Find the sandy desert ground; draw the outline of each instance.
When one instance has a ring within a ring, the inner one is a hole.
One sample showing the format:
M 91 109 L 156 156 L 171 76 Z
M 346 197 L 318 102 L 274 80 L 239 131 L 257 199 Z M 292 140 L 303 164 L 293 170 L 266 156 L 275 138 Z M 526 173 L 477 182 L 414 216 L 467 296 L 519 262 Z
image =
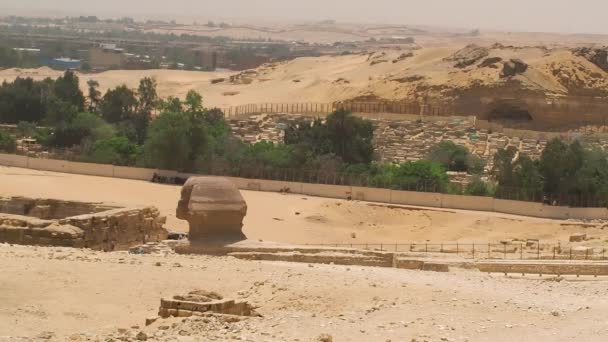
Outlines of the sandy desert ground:
M 514 278 L 462 270 L 445 273 L 423 272 L 392 269 L 272 262 L 240 261 L 229 257 L 134 255 L 119 252 L 105 253 L 82 250 L 0 245 L 2 268 L 0 275 L 0 341 L 30 341 L 8 337 L 40 337 L 63 341 L 136 341 L 135 337 L 142 329 L 152 341 L 328 341 L 317 339 L 321 334 L 330 334 L 334 341 L 590 341 L 604 341 L 608 334 L 606 280 L 568 278 L 559 282 L 536 277 Z M 160 298 L 185 293 L 195 289 L 213 290 L 230 298 L 244 299 L 259 307 L 262 318 L 249 318 L 237 323 L 198 318 L 163 320 L 144 328 L 144 318 L 156 316 Z
M 236 260 L 230 257 L 189 256 L 172 254 L 132 255 L 125 252 L 106 253 L 65 248 L 0 245 L 0 341 L 58 340 L 85 341 L 134 341 L 141 330 L 152 341 L 319 341 L 319 335 L 328 334 L 336 341 L 535 341 L 604 341 L 608 334 L 606 282 L 604 278 L 567 278 L 561 281 L 549 278 L 528 277 L 507 278 L 502 275 L 489 275 L 470 270 L 453 269 L 451 273 L 420 272 L 397 269 Z M 561 239 L 584 228 L 575 225 L 562 226 L 563 222 L 485 213 L 417 208 L 390 208 L 362 203 L 302 196 L 242 191 L 250 210 L 245 222 L 245 232 L 251 238 L 282 242 L 313 243 L 351 241 L 350 232 L 357 232 L 357 240 L 377 241 L 497 239 L 516 236 L 546 239 Z M 181 188 L 144 182 L 0 167 L 0 196 L 22 196 L 108 202 L 130 205 L 153 204 L 169 217 L 168 228 L 186 231 L 185 223 L 175 219 L 174 210 Z M 259 307 L 262 318 L 248 318 L 238 322 L 228 322 L 216 317 L 161 320 L 148 327 L 143 326 L 145 318 L 156 316 L 160 299 L 196 289 L 216 291 L 229 298 L 243 299 Z M 591 236 L 604 234 L 602 230 L 586 229 Z
M 540 219 L 495 213 L 408 207 L 390 207 L 363 202 L 327 199 L 292 194 L 288 195 L 249 191 L 241 191 L 248 204 L 248 214 L 244 223 L 244 230 L 249 239 L 298 244 L 370 243 L 453 242 L 497 243 L 502 240 L 521 239 L 538 239 L 544 242 L 568 241 L 570 234 L 586 233 L 589 239 L 588 244 L 603 243 L 608 237 L 608 233 L 601 224 L 591 227 L 580 222 Z M 176 219 L 175 211 L 181 187 L 138 181 L 49 172 L 15 168 L 0 167 L 0 196 L 18 196 L 113 203 L 124 205 L 155 205 L 168 219 L 166 227 L 171 230 L 187 232 L 187 222 Z M 351 236 L 352 232 L 357 236 L 354 240 Z

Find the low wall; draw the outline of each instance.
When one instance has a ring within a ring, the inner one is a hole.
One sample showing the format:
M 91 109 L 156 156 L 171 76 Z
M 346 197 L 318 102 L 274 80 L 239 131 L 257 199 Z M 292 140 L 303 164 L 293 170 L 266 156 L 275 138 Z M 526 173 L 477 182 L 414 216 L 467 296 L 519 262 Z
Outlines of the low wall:
M 70 173 L 69 162 L 68 161 L 48 159 L 44 159 L 28 158 L 28 168 L 39 170 L 59 172 Z
M 442 205 L 442 194 L 436 193 L 411 192 L 409 191 L 396 191 L 392 190 L 391 193 L 391 203 L 396 204 L 408 205 L 423 206 L 440 208 Z
M 114 177 L 119 178 L 138 180 L 143 180 L 147 181 L 151 180 L 155 172 L 154 170 L 141 168 L 123 167 L 118 166 L 114 166 Z
M 350 199 L 392 204 L 495 212 L 525 216 L 555 219 L 608 219 L 608 208 L 576 208 L 549 206 L 533 202 L 525 202 L 496 199 L 489 197 L 481 197 L 405 191 L 371 188 L 278 181 L 250 179 L 227 177 L 235 183 L 239 189 L 244 190 L 275 192 L 286 192 L 305 195 L 341 199 Z M 60 160 L 29 158 L 30 157 L 5 154 L 0 154 L 0 165 L 70 173 L 150 181 L 155 173 L 161 176 L 187 178 L 192 175 L 169 170 L 160 170 L 114 166 L 110 165 L 81 163 Z
M 17 167 L 26 168 L 28 167 L 28 157 L 24 156 L 15 155 L 7 154 L 0 154 L 0 165 Z
M 444 208 L 462 209 L 467 210 L 490 211 L 494 211 L 494 198 L 490 197 L 467 196 L 455 195 L 447 195 L 443 194 L 442 197 L 442 202 L 441 207 Z
M 374 202 L 391 203 L 391 190 L 387 189 L 371 188 L 356 187 L 352 187 L 351 190 L 353 199 Z
M 541 203 L 527 202 L 516 201 L 508 200 L 494 199 L 494 212 L 512 214 L 524 216 L 541 217 L 541 213 L 543 205 Z
M 83 163 L 77 162 L 70 162 L 68 166 L 69 172 L 70 173 L 78 174 L 99 176 L 108 177 L 114 177 L 114 165 L 102 164 Z
M 479 262 L 476 265 L 479 270 L 483 272 L 493 273 L 516 274 L 528 274 L 551 275 L 579 275 L 604 276 L 608 275 L 608 264 L 590 263 L 586 264 L 574 263 L 528 263 L 516 262 L 512 263 L 504 262 L 488 262 L 490 263 Z
M 324 197 L 340 199 L 346 199 L 352 196 L 352 188 L 349 186 L 329 185 L 302 183 L 302 194 L 312 196 Z

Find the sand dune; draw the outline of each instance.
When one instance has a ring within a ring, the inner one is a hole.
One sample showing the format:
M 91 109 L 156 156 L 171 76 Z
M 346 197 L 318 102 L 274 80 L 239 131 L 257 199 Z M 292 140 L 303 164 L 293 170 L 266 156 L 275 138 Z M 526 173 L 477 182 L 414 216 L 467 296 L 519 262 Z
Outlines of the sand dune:
M 517 48 L 513 47 L 495 46 L 491 48 L 474 47 L 463 50 L 456 48 L 430 48 L 413 51 L 411 56 L 404 52 L 389 51 L 366 54 L 301 58 L 286 62 L 266 64 L 256 69 L 241 73 L 221 72 L 197 72 L 164 70 L 110 71 L 97 74 L 81 74 L 81 83 L 84 91 L 88 79 L 98 80 L 102 91 L 123 84 L 135 88 L 142 77 L 154 77 L 158 82 L 160 96 L 184 96 L 191 88 L 202 93 L 207 105 L 223 107 L 254 103 L 295 103 L 312 102 L 323 103 L 346 100 L 363 97 L 390 100 L 433 98 L 446 101 L 468 90 L 483 88 L 490 89 L 513 88 L 532 93 L 560 96 L 585 94 L 595 96 L 606 96 L 608 92 L 608 72 L 584 57 L 575 54 L 571 49 L 561 48 L 552 50 L 540 47 Z M 12 80 L 16 77 L 32 77 L 38 79 L 58 77 L 61 73 L 47 68 L 34 70 L 11 69 L 0 71 L 0 80 Z M 501 77 L 503 63 L 512 59 L 519 59 L 529 66 L 525 72 L 509 77 Z M 453 55 L 457 53 L 471 59 L 469 67 L 457 67 Z M 224 78 L 223 82 L 212 84 L 210 80 Z M 481 50 L 481 57 L 474 57 Z

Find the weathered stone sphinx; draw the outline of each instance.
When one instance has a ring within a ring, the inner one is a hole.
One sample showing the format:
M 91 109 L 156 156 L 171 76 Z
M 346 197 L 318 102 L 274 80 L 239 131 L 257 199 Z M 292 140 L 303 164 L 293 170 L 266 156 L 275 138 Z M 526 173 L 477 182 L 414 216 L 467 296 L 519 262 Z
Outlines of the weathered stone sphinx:
M 176 212 L 177 218 L 189 221 L 189 239 L 192 244 L 205 244 L 228 243 L 239 241 L 246 239 L 242 231 L 243 221 L 247 211 L 247 206 L 237 187 L 227 179 L 218 177 L 191 177 L 182 188 L 181 197 Z

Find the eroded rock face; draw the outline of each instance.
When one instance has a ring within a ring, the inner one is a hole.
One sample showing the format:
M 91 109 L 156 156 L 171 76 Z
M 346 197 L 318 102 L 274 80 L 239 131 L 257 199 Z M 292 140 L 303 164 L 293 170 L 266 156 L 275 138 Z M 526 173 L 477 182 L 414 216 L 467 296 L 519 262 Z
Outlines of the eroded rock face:
M 189 221 L 189 238 L 191 243 L 220 243 L 240 241 L 246 239 L 242 231 L 243 220 L 247 212 L 247 206 L 237 187 L 227 179 L 219 177 L 192 177 L 184 184 L 176 212 L 177 218 Z
M 455 62 L 454 67 L 457 68 L 465 68 L 476 63 L 483 58 L 487 57 L 489 54 L 489 50 L 486 48 L 478 46 L 474 44 L 471 44 L 456 52 L 452 55 L 445 59 L 446 61 Z
M 574 50 L 573 52 L 575 55 L 583 57 L 600 68 L 606 72 L 608 72 L 608 47 L 600 48 L 583 47 Z

